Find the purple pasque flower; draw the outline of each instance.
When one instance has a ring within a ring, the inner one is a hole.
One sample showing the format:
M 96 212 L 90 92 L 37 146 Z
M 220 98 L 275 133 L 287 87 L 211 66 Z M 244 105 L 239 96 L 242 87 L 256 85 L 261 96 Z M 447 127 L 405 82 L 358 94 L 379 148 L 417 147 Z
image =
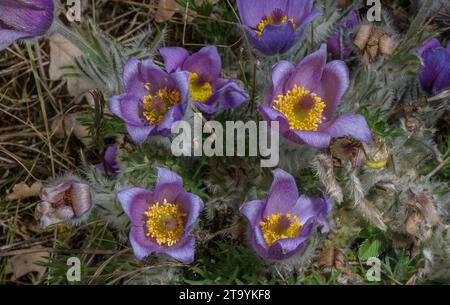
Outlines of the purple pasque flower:
M 188 81 L 189 75 L 187 72 L 179 71 L 172 73 L 168 73 L 164 71 L 151 60 L 140 61 L 136 58 L 132 58 L 125 64 L 123 77 L 125 93 L 110 98 L 109 105 L 110 111 L 124 121 L 128 132 L 135 144 L 141 144 L 145 142 L 147 138 L 158 135 L 166 137 L 170 135 L 172 125 L 183 117 L 187 107 L 188 101 Z
M 347 18 L 345 22 L 327 41 L 327 47 L 328 51 L 333 59 L 339 59 L 343 60 L 348 58 L 351 53 L 351 42 L 347 41 L 346 35 L 354 28 L 359 24 L 359 19 L 356 11 L 352 11 Z
M 40 225 L 45 228 L 51 225 L 73 221 L 81 220 L 91 209 L 93 205 L 90 186 L 84 183 L 74 180 L 68 180 L 55 186 L 47 187 L 43 187 L 40 194 L 42 201 L 38 204 L 37 209 L 40 215 Z
M 189 72 L 189 89 L 191 97 L 197 107 L 202 111 L 209 114 L 213 114 L 222 110 L 235 108 L 241 105 L 248 97 L 247 92 L 239 87 L 235 80 L 220 78 L 221 68 L 221 59 L 215 46 L 207 46 L 190 56 L 186 49 L 178 47 L 169 47 L 160 49 L 160 53 L 163 57 L 166 69 L 169 73 L 176 71 L 185 71 Z
M 118 145 L 116 144 L 110 144 L 112 145 L 108 145 L 105 151 L 103 156 L 104 162 L 100 162 L 96 167 L 97 171 L 101 172 L 102 173 L 111 177 L 115 177 L 118 173 L 120 168 L 118 162 Z
M 263 54 L 268 56 L 286 53 L 294 45 L 298 42 L 302 35 L 305 27 L 316 18 L 320 14 L 318 10 L 313 7 L 313 0 L 237 0 L 240 17 L 247 37 L 251 45 Z
M 0 51 L 7 48 L 17 40 L 42 36 L 49 30 L 53 22 L 54 16 L 54 5 L 53 0 L 0 0 Z
M 252 246 L 259 256 L 265 260 L 282 260 L 291 257 L 300 251 L 306 246 L 308 238 L 315 228 L 320 225 L 322 228 L 322 233 L 328 232 L 330 228 L 327 218 L 332 206 L 331 201 L 326 198 L 314 198 L 299 194 L 295 180 L 290 174 L 280 169 L 273 170 L 274 180 L 266 199 L 247 202 L 239 210 L 248 218 L 249 228 L 249 238 Z
M 361 141 L 372 143 L 372 138 L 370 130 L 363 116 L 346 114 L 335 116 L 337 107 L 349 84 L 349 73 L 346 64 L 342 61 L 332 61 L 327 63 L 327 47 L 323 43 L 319 50 L 305 57 L 297 67 L 286 61 L 281 61 L 273 67 L 272 78 L 273 83 L 270 89 L 267 103 L 260 106 L 259 109 L 262 116 L 266 121 L 279 121 L 279 132 L 286 138 L 298 144 L 304 144 L 317 148 L 325 148 L 329 146 L 331 138 L 349 136 Z
M 450 89 L 450 42 L 448 43 L 446 48 L 442 47 L 438 39 L 434 38 L 425 43 L 419 50 L 419 55 L 422 60 L 419 77 L 421 85 L 424 91 L 435 95 L 447 89 Z
M 128 188 L 117 193 L 117 197 L 123 209 L 128 216 L 131 222 L 130 241 L 136 257 L 141 260 L 153 253 L 164 253 L 184 263 L 191 263 L 194 258 L 194 251 L 195 237 L 190 233 L 200 213 L 204 207 L 202 200 L 196 195 L 189 193 L 183 191 L 182 182 L 182 178 L 172 171 L 162 168 L 157 168 L 157 181 L 154 190 L 150 191 L 140 188 Z

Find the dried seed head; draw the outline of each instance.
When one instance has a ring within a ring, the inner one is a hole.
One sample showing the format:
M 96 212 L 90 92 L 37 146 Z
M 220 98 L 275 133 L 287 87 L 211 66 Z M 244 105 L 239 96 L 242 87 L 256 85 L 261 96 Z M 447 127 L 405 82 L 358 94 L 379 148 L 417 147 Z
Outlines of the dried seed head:
M 363 61 L 366 66 L 370 62 L 374 62 L 380 54 L 389 56 L 393 54 L 395 50 L 395 45 L 393 40 L 382 27 L 371 25 L 361 25 L 358 30 L 354 43 L 362 52 L 363 56 Z
M 412 191 L 409 191 L 407 197 L 407 210 L 409 215 L 405 223 L 405 230 L 411 235 L 415 237 L 420 240 L 426 240 L 432 238 L 432 228 L 437 225 L 441 223 L 440 217 L 433 203 L 432 199 L 429 195 L 424 192 L 417 193 L 417 194 Z
M 419 132 L 422 126 L 422 122 L 416 117 L 412 115 L 408 115 L 405 120 L 404 124 L 407 131 L 414 133 L 415 133 Z
M 353 160 L 358 153 L 358 151 L 361 147 L 361 143 L 357 141 L 350 137 L 339 138 L 333 139 L 332 143 L 330 146 L 330 150 L 331 154 L 336 161 L 340 162 L 344 162 Z

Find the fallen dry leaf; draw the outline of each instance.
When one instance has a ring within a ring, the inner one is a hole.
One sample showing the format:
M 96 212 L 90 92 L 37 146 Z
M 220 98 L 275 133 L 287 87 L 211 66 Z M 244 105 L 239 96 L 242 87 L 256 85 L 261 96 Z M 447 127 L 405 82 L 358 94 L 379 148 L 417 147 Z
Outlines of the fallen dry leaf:
M 49 40 L 50 44 L 50 59 L 49 76 L 51 80 L 57 80 L 63 77 L 63 73 L 62 68 L 68 66 L 74 65 L 75 62 L 75 58 L 81 56 L 82 52 L 73 44 L 63 36 L 57 33 L 50 36 Z M 77 98 L 77 100 L 81 100 L 84 95 L 90 105 L 94 105 L 93 98 L 88 92 L 90 90 L 96 87 L 90 82 L 84 79 L 78 78 L 67 78 L 67 88 L 70 96 Z
M 14 186 L 12 192 L 5 197 L 9 201 L 39 196 L 40 191 L 42 187 L 42 182 L 40 181 L 36 181 L 30 186 L 29 186 L 24 182 L 19 183 Z
M 92 139 L 89 135 L 88 129 L 79 122 L 79 119 L 85 116 L 86 114 L 82 112 L 77 113 L 72 113 L 60 118 L 61 119 L 55 120 L 52 124 L 52 131 L 55 135 L 55 136 L 59 138 L 63 138 L 67 137 L 72 134 L 78 139 L 86 146 L 92 146 Z
M 32 253 L 16 255 L 9 259 L 6 268 L 6 274 L 12 274 L 10 281 L 16 281 L 26 275 L 32 273 L 36 273 L 33 281 L 34 284 L 38 284 L 45 273 L 47 268 L 34 263 L 38 262 L 45 261 L 45 257 L 49 256 L 49 252 L 38 252 L 36 253 Z

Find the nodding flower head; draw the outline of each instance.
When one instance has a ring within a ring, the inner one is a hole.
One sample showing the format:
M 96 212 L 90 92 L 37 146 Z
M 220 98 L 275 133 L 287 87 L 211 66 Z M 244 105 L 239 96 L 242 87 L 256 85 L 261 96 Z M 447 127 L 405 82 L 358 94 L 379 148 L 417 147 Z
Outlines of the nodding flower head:
M 253 47 L 263 54 L 268 56 L 286 53 L 298 42 L 302 35 L 305 27 L 317 17 L 319 13 L 313 6 L 313 0 L 237 0 L 237 3 L 242 23 L 243 28 L 249 41 Z
M 274 66 L 272 74 L 272 83 L 266 104 L 261 105 L 259 109 L 265 121 L 279 121 L 279 132 L 290 141 L 300 144 L 304 144 L 317 148 L 324 148 L 328 147 L 332 138 L 350 136 L 363 142 L 372 143 L 372 138 L 370 130 L 363 116 L 347 114 L 336 116 L 337 107 L 349 84 L 348 68 L 343 61 L 332 61 L 327 64 L 327 49 L 324 43 L 319 50 L 304 58 L 297 67 L 286 61 L 282 61 Z
M 203 202 L 198 196 L 183 191 L 182 180 L 180 176 L 173 172 L 162 168 L 157 168 L 157 181 L 153 191 L 140 188 L 130 188 L 120 191 L 117 195 L 118 199 L 131 222 L 130 241 L 137 259 L 142 259 L 153 253 L 160 254 L 166 254 L 184 263 L 189 263 L 193 261 L 194 257 L 194 251 L 195 237 L 190 234 L 200 213 L 203 209 Z
M 248 221 L 248 236 L 252 246 L 259 256 L 267 261 L 286 259 L 300 252 L 306 246 L 309 236 L 317 226 L 322 226 L 322 232 L 329 232 L 329 226 L 327 217 L 331 209 L 331 203 L 327 198 L 321 197 L 314 198 L 299 194 L 294 178 L 289 174 L 282 170 L 278 169 L 273 171 L 274 180 L 266 199 L 247 202 L 242 206 L 240 210 L 246 217 Z
M 0 51 L 5 49 L 18 40 L 38 37 L 46 34 L 53 24 L 55 7 L 54 6 L 53 0 L 2 0 L 0 3 Z
M 352 43 L 349 39 L 350 34 L 351 30 L 358 26 L 359 22 L 358 15 L 356 11 L 352 11 L 348 16 L 344 24 L 340 27 L 338 29 L 332 36 L 327 39 L 327 45 L 328 51 L 333 59 L 338 59 L 345 60 L 350 56 Z
M 120 118 L 124 121 L 128 132 L 134 143 L 141 144 L 146 141 L 149 137 L 156 136 L 169 136 L 171 133 L 171 127 L 177 121 L 183 118 L 187 107 L 189 88 L 189 75 L 187 72 L 177 71 L 172 73 L 168 73 L 164 71 L 150 60 L 142 61 L 132 58 L 125 64 L 123 77 L 125 93 L 110 98 L 109 103 L 109 107 L 112 113 Z
M 420 74 L 419 76 L 421 85 L 424 91 L 433 94 L 437 94 L 447 89 L 450 89 L 450 42 L 448 43 L 446 48 L 442 47 L 440 42 L 435 38 L 426 42 L 419 50 L 419 55 L 422 60 L 422 64 L 420 68 Z
M 237 108 L 248 99 L 248 95 L 246 91 L 239 86 L 233 79 L 225 79 L 220 77 L 221 71 L 221 60 L 215 46 L 207 46 L 190 55 L 184 48 L 174 47 L 161 48 L 160 53 L 164 60 L 165 65 L 167 72 L 181 71 L 185 71 L 189 73 L 189 90 L 191 98 L 198 109 L 207 114 L 212 114 L 227 109 Z
M 41 201 L 37 207 L 37 210 L 40 215 L 40 225 L 45 228 L 51 225 L 63 223 L 82 221 L 92 208 L 93 204 L 90 186 L 74 179 L 69 179 L 54 186 L 43 187 L 41 194 Z
M 102 163 L 101 161 L 98 165 L 97 163 L 96 169 L 100 172 L 109 176 L 109 177 L 113 177 L 117 176 L 118 173 L 120 168 L 118 162 L 118 145 L 116 144 L 110 144 L 112 145 L 108 145 L 104 153 Z

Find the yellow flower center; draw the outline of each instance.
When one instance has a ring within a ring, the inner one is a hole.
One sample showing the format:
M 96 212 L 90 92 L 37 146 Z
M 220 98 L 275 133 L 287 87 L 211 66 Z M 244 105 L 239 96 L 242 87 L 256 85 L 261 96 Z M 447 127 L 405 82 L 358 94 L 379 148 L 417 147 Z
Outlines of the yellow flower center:
M 158 202 L 152 204 L 144 214 L 148 217 L 146 222 L 147 232 L 147 236 L 154 238 L 159 245 L 163 245 L 172 246 L 178 241 L 183 234 L 186 214 L 181 212 L 177 204 L 170 203 L 165 198 L 162 204 Z
M 311 93 L 303 87 L 298 87 L 296 84 L 293 89 L 288 91 L 285 95 L 279 95 L 273 104 L 273 108 L 283 114 L 289 121 L 290 128 L 295 130 L 316 131 L 323 120 L 323 112 L 326 106 L 319 96 L 313 93 Z
M 264 239 L 269 247 L 278 240 L 286 238 L 293 238 L 298 237 L 300 233 L 301 225 L 296 215 L 285 214 L 278 213 L 269 216 L 266 221 L 260 222 L 261 228 L 263 235 Z
M 278 24 L 276 25 L 283 24 L 290 22 L 292 25 L 294 30 L 298 29 L 296 28 L 298 27 L 293 18 L 288 18 L 287 16 L 283 16 L 280 18 L 269 16 L 260 21 L 260 22 L 255 30 L 255 31 L 258 36 L 262 36 L 266 26 L 270 24 Z M 278 19 L 280 20 L 275 20 Z
M 196 73 L 190 73 L 189 78 L 189 88 L 192 99 L 196 101 L 204 103 L 205 102 L 211 97 L 213 93 L 211 84 L 209 82 L 205 82 L 201 83 L 199 80 L 199 75 Z
M 158 90 L 155 94 L 151 95 L 151 94 L 145 96 L 143 100 L 143 115 L 146 119 L 149 124 L 154 125 L 159 125 L 162 121 L 169 110 L 174 106 L 180 102 L 180 94 L 178 90 L 174 89 L 163 88 Z

